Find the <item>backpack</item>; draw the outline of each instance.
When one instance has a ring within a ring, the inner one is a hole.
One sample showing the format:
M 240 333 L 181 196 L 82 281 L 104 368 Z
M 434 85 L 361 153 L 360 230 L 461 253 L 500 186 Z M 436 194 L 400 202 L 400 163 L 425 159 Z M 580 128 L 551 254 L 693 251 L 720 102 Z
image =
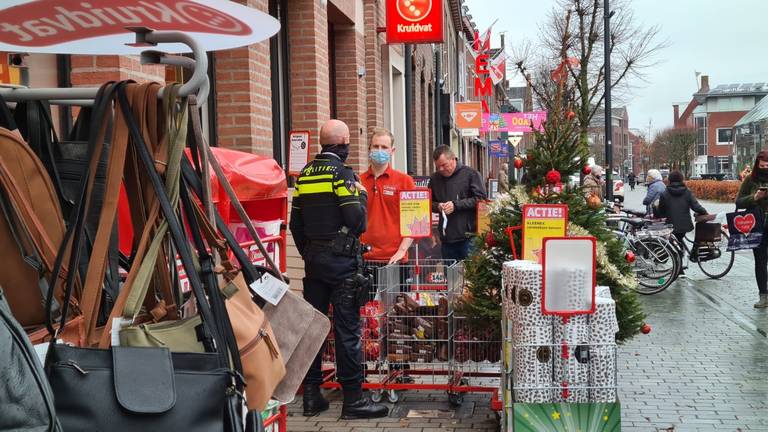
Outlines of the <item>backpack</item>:
M 53 401 L 53 395 L 47 379 L 34 348 L 27 337 L 24 330 L 14 318 L 1 287 L 0 290 L 0 344 L 3 348 L 0 352 L 0 404 L 2 411 L 0 418 L 0 430 L 20 430 L 32 432 L 43 432 L 47 431 L 60 432 L 61 428 L 56 417 Z
M 17 321 L 29 331 L 43 326 L 46 321 L 44 302 L 53 265 L 65 232 L 65 226 L 57 195 L 48 173 L 41 161 L 15 131 L 0 128 L 0 261 L 5 269 L 0 273 L 0 285 L 5 291 L 6 299 Z M 61 293 L 57 291 L 54 298 L 61 299 Z

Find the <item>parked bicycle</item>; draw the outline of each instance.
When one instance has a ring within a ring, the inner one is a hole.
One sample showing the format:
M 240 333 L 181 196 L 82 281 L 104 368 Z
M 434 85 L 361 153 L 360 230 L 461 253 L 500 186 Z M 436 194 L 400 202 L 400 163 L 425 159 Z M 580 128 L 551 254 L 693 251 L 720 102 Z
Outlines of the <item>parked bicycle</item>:
M 645 212 L 628 209 L 624 209 L 621 205 L 609 203 L 614 214 L 607 216 L 608 223 L 615 224 L 614 232 L 624 241 L 627 248 L 635 254 L 634 270 L 639 284 L 636 289 L 638 293 L 648 295 L 660 292 L 668 287 L 678 278 L 685 267 L 684 262 L 685 257 L 690 262 L 696 262 L 704 274 L 713 279 L 718 279 L 726 275 L 732 267 L 735 257 L 734 252 L 727 251 L 728 237 L 727 230 L 719 224 L 705 223 L 698 223 L 693 238 L 686 236 L 682 242 L 672 235 L 672 227 L 662 221 L 646 218 Z M 712 215 L 704 215 L 696 218 L 697 223 L 714 219 Z

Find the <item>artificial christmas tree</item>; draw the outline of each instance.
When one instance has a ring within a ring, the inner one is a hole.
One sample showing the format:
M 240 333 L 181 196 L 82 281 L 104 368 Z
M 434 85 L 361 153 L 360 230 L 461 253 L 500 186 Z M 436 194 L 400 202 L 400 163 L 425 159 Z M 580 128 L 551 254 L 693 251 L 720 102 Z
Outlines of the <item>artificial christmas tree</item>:
M 468 318 L 477 326 L 498 329 L 501 316 L 501 275 L 503 262 L 513 259 L 508 227 L 519 227 L 522 222 L 522 205 L 530 203 L 568 205 L 569 224 L 567 230 L 567 236 L 591 236 L 597 238 L 597 284 L 609 286 L 615 303 L 619 324 L 618 341 L 625 340 L 639 333 L 644 323 L 644 316 L 634 290 L 636 281 L 622 244 L 605 224 L 605 210 L 599 201 L 596 209 L 586 198 L 580 186 L 567 184 L 560 188 L 551 188 L 554 177 L 567 178 L 584 170 L 589 153 L 588 144 L 580 139 L 578 119 L 566 114 L 577 109 L 576 86 L 565 76 L 556 81 L 534 84 L 529 75 L 523 73 L 541 105 L 548 111 L 548 116 L 540 131 L 534 131 L 534 147 L 526 149 L 526 184 L 511 188 L 509 194 L 503 194 L 491 205 L 490 220 L 490 233 L 479 233 L 474 251 L 465 264 L 466 293 L 458 308 L 460 314 Z M 511 231 L 516 250 L 522 251 L 520 231 Z M 496 242 L 487 242 L 486 238 L 494 238 Z

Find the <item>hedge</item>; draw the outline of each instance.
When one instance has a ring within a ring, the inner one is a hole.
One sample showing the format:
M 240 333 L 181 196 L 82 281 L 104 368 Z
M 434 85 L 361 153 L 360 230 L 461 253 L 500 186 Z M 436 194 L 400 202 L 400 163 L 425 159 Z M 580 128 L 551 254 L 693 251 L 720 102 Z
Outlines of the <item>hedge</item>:
M 686 180 L 686 185 L 697 198 L 701 200 L 706 200 L 722 202 L 735 202 L 736 197 L 742 182 L 736 181 L 699 180 Z

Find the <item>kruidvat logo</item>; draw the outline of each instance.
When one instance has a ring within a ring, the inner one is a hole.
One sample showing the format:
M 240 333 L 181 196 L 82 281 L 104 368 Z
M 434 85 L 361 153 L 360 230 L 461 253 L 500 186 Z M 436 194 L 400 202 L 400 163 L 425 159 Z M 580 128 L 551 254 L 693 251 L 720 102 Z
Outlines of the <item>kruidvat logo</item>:
M 404 20 L 411 22 L 417 22 L 423 20 L 431 12 L 433 0 L 397 0 L 396 7 L 399 14 Z
M 110 0 L 94 2 L 67 0 L 40 0 L 0 10 L 0 42 L 23 46 L 35 47 L 51 45 L 95 37 L 125 33 L 125 28 L 140 26 L 160 31 L 166 30 L 196 32 L 225 35 L 240 36 L 251 34 L 251 28 L 243 22 L 223 12 L 192 1 L 182 0 Z

